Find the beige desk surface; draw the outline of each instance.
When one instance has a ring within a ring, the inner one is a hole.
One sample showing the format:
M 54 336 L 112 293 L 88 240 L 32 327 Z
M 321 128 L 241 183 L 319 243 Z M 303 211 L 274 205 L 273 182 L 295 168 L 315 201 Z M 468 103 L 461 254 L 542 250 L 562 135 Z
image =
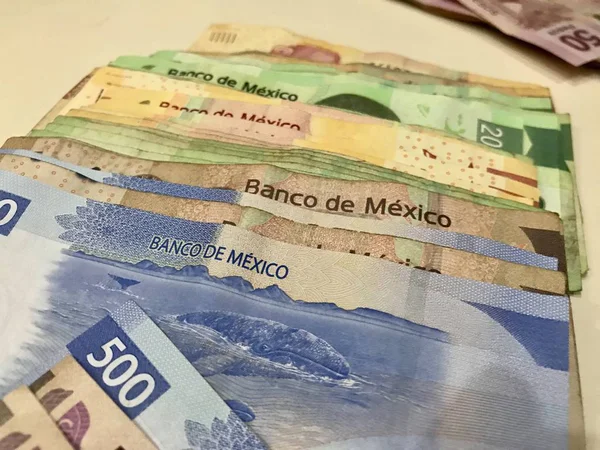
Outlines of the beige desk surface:
M 524 44 L 483 27 L 456 22 L 428 14 L 405 4 L 382 0 L 263 0 L 254 2 L 246 0 L 103 0 L 0 0 L 0 141 L 14 135 L 24 135 L 60 97 L 95 66 L 101 66 L 121 54 L 147 54 L 160 49 L 185 49 L 205 27 L 214 22 L 242 22 L 286 27 L 303 34 L 372 51 L 387 51 L 452 68 L 495 77 L 541 84 L 551 88 L 557 110 L 572 114 L 578 180 L 585 219 L 585 227 L 591 271 L 586 278 L 582 297 L 573 297 L 573 304 L 589 448 L 600 448 L 600 276 L 600 238 L 596 232 L 600 226 L 600 72 L 573 68 Z

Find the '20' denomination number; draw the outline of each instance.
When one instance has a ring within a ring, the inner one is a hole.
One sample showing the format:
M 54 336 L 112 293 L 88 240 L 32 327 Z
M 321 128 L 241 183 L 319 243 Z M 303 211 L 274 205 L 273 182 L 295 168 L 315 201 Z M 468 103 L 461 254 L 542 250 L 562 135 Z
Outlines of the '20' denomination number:
M 566 45 L 574 49 L 582 52 L 586 52 L 592 49 L 592 47 L 600 47 L 600 36 L 593 34 L 586 30 L 582 29 L 576 29 L 570 34 L 565 34 L 560 36 L 559 40 Z
M 479 140 L 484 144 L 494 148 L 499 149 L 503 147 L 502 136 L 503 138 L 503 130 L 499 127 L 493 127 L 483 123 L 480 123 L 480 136 Z
M 102 359 L 97 359 L 92 352 L 86 355 L 87 361 L 90 365 L 96 368 L 104 368 L 102 375 L 102 381 L 108 386 L 112 387 L 121 386 L 118 396 L 118 400 L 124 407 L 131 408 L 138 406 L 146 400 L 153 392 L 156 384 L 154 378 L 147 373 L 136 373 L 139 364 L 136 356 L 126 353 L 122 354 L 114 359 L 113 347 L 122 352 L 126 350 L 126 345 L 117 337 L 102 345 L 101 347 L 104 352 Z M 133 398 L 128 398 L 129 392 L 140 383 L 146 383 L 145 388 Z M 128 364 L 128 366 L 119 376 L 113 376 L 113 371 L 123 364 Z

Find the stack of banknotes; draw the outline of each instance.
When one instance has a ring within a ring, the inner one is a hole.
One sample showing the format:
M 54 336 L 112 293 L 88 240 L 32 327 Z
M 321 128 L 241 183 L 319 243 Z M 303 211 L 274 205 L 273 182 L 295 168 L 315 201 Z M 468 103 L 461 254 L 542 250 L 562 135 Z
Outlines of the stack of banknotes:
M 149 56 L 121 56 L 83 77 L 26 136 L 9 138 L 0 150 L 0 250 L 4 264 L 0 276 L 0 398 L 0 448 L 164 449 L 559 449 L 584 447 L 583 417 L 569 295 L 580 290 L 587 264 L 576 185 L 569 114 L 555 112 L 548 88 L 449 70 L 387 53 L 370 53 L 301 36 L 283 29 L 241 25 L 213 25 L 186 51 L 161 50 Z
M 588 63 L 597 68 L 600 64 L 600 0 L 428 0 L 407 0 L 408 2 L 439 15 L 454 19 L 470 22 L 481 22 L 491 25 L 503 33 L 534 45 L 552 54 L 573 65 L 578 66 Z

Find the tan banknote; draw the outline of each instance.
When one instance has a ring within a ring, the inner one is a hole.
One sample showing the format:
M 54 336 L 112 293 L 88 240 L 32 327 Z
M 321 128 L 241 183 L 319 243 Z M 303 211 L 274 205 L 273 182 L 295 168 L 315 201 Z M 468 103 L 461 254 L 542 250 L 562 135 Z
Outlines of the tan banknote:
M 47 449 L 58 450 L 72 450 L 72 447 L 31 391 L 25 386 L 21 386 L 4 397 L 0 402 L 0 450 L 28 449 L 35 450 Z
M 95 450 L 114 449 L 155 449 L 154 445 L 131 419 L 127 417 L 77 362 L 73 357 L 68 356 L 29 386 L 31 390 L 74 448 Z
M 210 223 L 224 223 L 242 227 L 263 236 L 282 242 L 328 250 L 361 254 L 394 262 L 419 269 L 508 286 L 513 288 L 540 291 L 563 295 L 566 288 L 566 276 L 561 272 L 517 264 L 486 256 L 387 235 L 353 231 L 349 230 L 352 220 L 345 216 L 333 214 L 326 214 L 279 203 L 259 197 L 253 197 L 264 210 L 231 203 L 213 202 L 177 197 L 173 197 L 117 187 L 87 179 L 77 173 L 55 165 L 22 156 L 5 154 L 0 157 L 0 170 L 10 171 L 87 198 L 121 205 L 185 219 Z M 269 203 L 276 208 L 281 217 L 269 213 Z M 362 219 L 368 222 L 378 222 L 371 219 Z M 374 228 L 367 223 L 365 228 Z
M 236 24 L 212 24 L 188 49 L 193 52 L 224 53 L 260 52 L 299 59 L 304 61 L 335 64 L 363 63 L 394 70 L 407 71 L 492 87 L 518 89 L 519 94 L 531 96 L 550 96 L 548 89 L 538 85 L 515 82 L 487 77 L 471 73 L 454 71 L 434 65 L 410 59 L 396 54 L 381 52 L 368 53 L 354 48 L 338 45 L 296 34 L 283 28 Z
M 125 156 L 76 141 L 62 138 L 27 138 L 10 138 L 2 147 L 32 150 L 56 159 L 91 169 L 96 168 L 103 171 L 201 187 L 237 190 L 246 202 L 243 206 L 252 206 L 280 216 L 284 214 L 274 203 L 292 206 L 297 209 L 325 213 L 342 214 L 352 220 L 347 223 L 348 229 L 394 235 L 402 227 L 408 225 L 421 229 L 444 231 L 490 239 L 518 248 L 558 258 L 560 271 L 565 271 L 565 252 L 561 221 L 556 214 L 542 210 L 529 211 L 492 207 L 421 189 L 405 184 L 389 182 L 349 181 L 299 174 L 269 165 L 211 165 L 154 161 Z M 302 220 L 303 213 L 295 214 L 290 210 L 287 217 L 297 221 Z M 395 213 L 390 205 L 400 205 L 403 213 Z M 8 168 L 18 169 L 14 164 Z M 259 197 L 258 202 L 251 197 Z

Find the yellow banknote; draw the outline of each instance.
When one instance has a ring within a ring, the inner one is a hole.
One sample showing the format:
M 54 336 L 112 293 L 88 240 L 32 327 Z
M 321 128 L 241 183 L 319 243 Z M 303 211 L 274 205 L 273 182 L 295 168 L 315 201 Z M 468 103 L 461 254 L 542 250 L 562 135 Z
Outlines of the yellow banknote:
M 406 165 L 400 161 L 388 160 L 358 151 L 349 147 L 335 147 L 331 144 L 300 140 L 295 143 L 305 148 L 339 154 L 346 157 L 370 163 L 452 186 L 459 187 L 470 191 L 513 200 L 532 205 L 540 195 L 537 187 L 499 176 L 481 171 L 466 172 L 465 168 L 458 168 L 449 164 L 444 167 L 444 171 L 435 171 L 436 167 L 424 158 L 419 161 L 411 157 Z M 148 118 L 148 111 L 143 112 L 148 105 L 139 105 L 131 104 L 132 109 L 120 108 L 120 115 L 112 114 L 101 107 L 91 107 L 70 111 L 67 115 L 124 125 L 145 127 L 170 131 L 184 136 L 203 139 L 214 139 L 226 142 L 237 142 L 232 137 L 232 132 L 228 130 L 218 134 L 213 133 L 206 133 L 196 128 L 179 125 L 175 128 L 161 117 Z
M 342 155 L 443 183 L 461 187 L 475 191 L 474 185 L 486 186 L 491 190 L 501 190 L 526 198 L 537 200 L 539 192 L 536 186 L 536 168 L 516 158 L 504 157 L 457 140 L 451 141 L 435 134 L 406 129 L 404 136 L 400 136 L 397 128 L 368 124 L 353 123 L 333 118 L 311 115 L 308 121 L 298 121 L 299 132 L 305 127 L 304 138 L 298 138 L 293 129 L 290 134 L 287 127 L 271 126 L 269 131 L 261 135 L 267 142 L 272 142 L 277 131 L 278 145 L 321 150 Z M 112 114 L 148 118 L 161 122 L 171 119 L 183 119 L 204 128 L 208 118 L 214 122 L 214 115 L 227 111 L 227 118 L 220 115 L 216 124 L 225 132 L 223 138 L 235 132 L 236 127 L 245 130 L 245 119 L 252 111 L 247 103 L 220 103 L 201 97 L 193 97 L 178 93 L 112 88 L 107 88 L 87 110 Z M 281 120 L 281 114 L 271 111 L 278 107 L 268 107 L 264 116 L 271 117 L 270 122 Z
M 97 101 L 106 87 L 125 87 L 144 90 L 167 91 L 197 97 L 245 102 L 240 105 L 232 104 L 234 118 L 245 120 L 246 128 L 253 127 L 253 133 L 260 131 L 269 134 L 298 137 L 309 133 L 312 141 L 319 142 L 334 140 L 339 147 L 344 143 L 376 147 L 376 152 L 391 149 L 403 156 L 405 152 L 412 153 L 416 152 L 431 159 L 436 159 L 436 142 L 438 151 L 443 147 L 444 155 L 440 159 L 443 163 L 478 169 L 477 164 L 485 169 L 489 161 L 494 170 L 516 175 L 520 179 L 536 180 L 536 169 L 529 159 L 490 149 L 459 138 L 440 133 L 423 127 L 410 126 L 329 108 L 303 104 L 294 104 L 277 100 L 268 100 L 262 97 L 215 86 L 179 80 L 148 73 L 106 67 L 97 70 L 76 95 L 71 95 L 58 111 L 48 115 L 46 123 L 59 114 L 65 114 L 68 110 L 93 104 Z M 175 96 L 172 102 L 164 101 L 161 105 L 173 118 L 180 109 Z M 213 108 L 211 114 L 229 118 L 224 108 Z M 250 105 L 283 105 L 279 108 L 254 107 Z M 200 108 L 198 112 L 202 120 L 207 120 Z M 312 116 L 323 118 L 313 124 Z M 132 93 L 131 101 L 136 101 L 136 94 Z M 124 99 L 126 94 L 120 92 L 119 97 Z M 390 160 L 388 155 L 378 155 Z M 359 128 L 356 123 L 364 124 Z
M 325 108 L 296 104 L 291 107 L 264 105 L 264 98 L 240 94 L 251 102 L 228 104 L 229 112 L 215 101 L 236 92 L 214 86 L 217 98 L 196 96 L 195 100 L 204 102 L 198 108 L 181 106 L 190 102 L 190 98 L 180 91 L 207 95 L 202 89 L 208 86 L 174 80 L 166 87 L 167 78 L 146 74 L 138 78 L 135 72 L 109 68 L 99 70 L 83 85 L 82 89 L 56 110 L 54 116 L 67 113 L 69 109 L 92 104 L 99 110 L 146 116 L 153 105 L 158 114 L 177 117 L 186 112 L 197 111 L 197 116 L 187 114 L 189 120 L 207 121 L 209 116 L 223 131 L 223 118 L 239 119 L 245 127 L 252 126 L 252 137 L 256 140 L 257 127 L 273 144 L 299 146 L 335 152 L 398 170 L 405 166 L 414 168 L 405 172 L 444 183 L 492 195 L 502 190 L 515 196 L 536 201 L 540 194 L 535 187 L 535 167 L 529 163 L 513 157 L 505 157 L 477 145 L 424 130 Z M 119 82 L 129 87 L 171 88 L 173 91 L 150 91 L 114 88 Z M 445 151 L 438 159 L 436 147 Z M 234 128 L 231 123 L 226 132 L 231 135 Z M 315 110 L 322 110 L 326 116 L 316 115 Z M 356 121 L 350 124 L 339 117 Z M 479 189 L 477 185 L 487 186 L 487 190 Z M 506 182 L 505 177 L 516 180 Z M 45 123 L 53 118 L 49 115 Z M 254 99 L 259 99 L 258 106 Z

